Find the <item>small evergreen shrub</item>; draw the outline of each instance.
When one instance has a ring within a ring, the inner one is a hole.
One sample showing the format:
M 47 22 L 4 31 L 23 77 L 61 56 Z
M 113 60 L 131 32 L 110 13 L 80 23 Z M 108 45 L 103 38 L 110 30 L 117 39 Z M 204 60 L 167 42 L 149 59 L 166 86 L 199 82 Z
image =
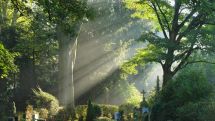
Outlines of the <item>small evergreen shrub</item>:
M 93 121 L 96 117 L 94 108 L 92 102 L 91 104 L 91 100 L 89 100 L 88 103 L 87 112 L 86 121 Z

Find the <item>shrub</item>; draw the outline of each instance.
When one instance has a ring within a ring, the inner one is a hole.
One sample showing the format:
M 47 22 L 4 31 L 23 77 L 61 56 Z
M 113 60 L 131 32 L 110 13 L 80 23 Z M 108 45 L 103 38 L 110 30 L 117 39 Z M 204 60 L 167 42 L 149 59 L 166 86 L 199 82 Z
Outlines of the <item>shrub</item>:
M 114 105 L 108 105 L 100 104 L 96 104 L 96 106 L 98 106 L 101 110 L 101 115 L 105 117 L 112 118 L 112 115 L 114 115 L 114 113 L 118 111 L 118 107 Z M 78 116 L 79 117 L 83 116 L 85 121 L 87 113 L 87 105 L 78 105 L 75 110 L 76 110 L 76 113 Z M 100 114 L 99 112 L 98 114 Z
M 100 117 L 95 120 L 93 121 L 115 121 L 107 117 Z
M 111 118 L 113 116 L 111 115 L 115 115 L 113 114 L 118 111 L 118 107 L 114 105 L 109 105 L 99 104 L 100 109 L 101 107 L 102 113 L 103 116 Z
M 89 100 L 88 103 L 87 112 L 86 121 L 93 121 L 96 117 L 94 108 L 91 102 L 91 100 Z
M 54 116 L 55 121 L 66 121 L 68 117 L 67 115 L 67 111 L 64 109 L 59 109 L 58 113 Z
M 58 102 L 57 98 L 50 94 L 44 91 L 40 88 L 37 88 L 37 90 L 33 89 L 33 93 L 35 94 L 34 102 L 35 102 L 37 108 L 46 108 L 49 112 L 50 116 L 56 115 L 59 109 L 59 100 Z
M 37 109 L 38 114 L 39 112 L 39 117 L 45 119 L 49 118 L 48 117 L 48 113 L 49 114 L 48 110 L 44 108 L 39 108 L 41 109 Z
M 94 104 L 93 106 L 95 114 L 96 117 L 100 117 L 102 115 L 102 111 L 99 105 Z
M 177 119 L 177 121 L 186 121 L 184 120 L 189 121 L 187 120 L 192 121 L 211 121 L 215 119 L 215 104 L 210 102 L 197 102 L 195 103 L 189 103 L 177 109 L 176 113 Z
M 26 121 L 31 121 L 32 120 L 33 110 L 33 106 L 32 105 L 28 105 L 26 108 L 26 112 L 25 112 L 26 114 L 25 119 L 26 117 Z
M 174 79 L 168 83 L 164 89 L 160 92 L 160 96 L 159 97 L 156 101 L 152 109 L 151 118 L 152 116 L 152 121 L 177 120 L 176 119 L 179 121 L 184 121 L 185 119 L 191 121 L 202 121 L 197 115 L 203 117 L 204 113 L 201 108 L 206 107 L 207 107 L 207 105 L 200 107 L 198 107 L 198 103 L 202 101 L 203 101 L 207 104 L 209 101 L 205 99 L 210 99 L 212 92 L 212 88 L 211 84 L 207 81 L 205 77 L 202 73 L 195 70 L 190 70 L 188 71 L 183 71 L 183 73 L 179 73 L 179 75 Z M 201 113 L 201 115 L 198 114 L 198 109 Z
M 81 117 L 85 118 L 83 119 L 85 120 L 87 113 L 87 105 L 78 105 L 77 107 L 76 105 L 75 111 L 79 118 Z
M 125 103 L 127 104 L 123 104 L 119 106 L 119 111 L 124 111 L 122 112 L 126 115 L 130 115 L 129 114 L 133 113 L 133 111 L 135 107 L 135 105 L 130 103 Z

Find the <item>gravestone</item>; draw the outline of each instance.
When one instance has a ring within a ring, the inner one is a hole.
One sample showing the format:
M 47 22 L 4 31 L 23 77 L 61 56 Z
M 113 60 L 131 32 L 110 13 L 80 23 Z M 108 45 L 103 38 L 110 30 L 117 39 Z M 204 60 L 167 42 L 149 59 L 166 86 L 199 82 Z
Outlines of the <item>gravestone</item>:
M 145 107 L 142 108 L 142 113 L 148 113 L 149 112 L 149 108 Z
M 120 112 L 115 112 L 114 115 L 114 119 L 115 121 L 119 121 L 120 119 Z
M 8 117 L 8 121 L 15 121 L 15 118 L 13 117 Z
M 13 116 L 15 117 L 8 117 L 8 121 L 18 121 L 18 116 Z
M 38 121 L 39 119 L 39 115 L 40 114 L 36 113 L 33 115 L 32 116 L 33 121 Z

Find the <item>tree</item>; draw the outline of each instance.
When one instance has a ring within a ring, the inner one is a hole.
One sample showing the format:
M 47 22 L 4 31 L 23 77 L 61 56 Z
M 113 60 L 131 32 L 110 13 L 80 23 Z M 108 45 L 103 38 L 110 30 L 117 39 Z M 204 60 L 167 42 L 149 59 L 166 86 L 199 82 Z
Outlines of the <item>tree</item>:
M 0 78 L 4 78 L 7 77 L 10 72 L 16 72 L 17 70 L 17 68 L 15 64 L 14 63 L 14 59 L 17 55 L 17 53 L 12 53 L 10 52 L 5 48 L 4 47 L 0 42 Z
M 214 63 L 203 59 L 199 59 L 197 60 L 193 58 L 193 53 L 199 52 L 209 54 L 215 50 L 215 44 L 212 40 L 214 39 L 214 34 L 213 30 L 215 23 L 214 18 L 215 6 L 215 1 L 209 0 L 173 0 L 175 1 L 167 0 L 140 0 L 136 1 L 126 0 L 126 4 L 128 8 L 135 10 L 133 16 L 146 19 L 153 21 L 151 25 L 158 25 L 145 32 L 144 32 L 140 40 L 148 43 L 147 47 L 139 50 L 135 56 L 129 61 L 124 64 L 123 70 L 129 74 L 135 73 L 135 67 L 140 64 L 144 65 L 146 63 L 150 62 L 154 62 L 158 63 L 162 66 L 163 72 L 163 86 L 165 86 L 170 79 L 180 70 L 190 64 L 203 62 L 206 63 Z M 162 34 L 159 33 L 162 32 Z
M 156 100 L 153 107 L 152 106 L 151 119 L 153 121 L 179 120 L 183 121 L 187 120 L 191 121 L 195 120 L 196 121 L 200 121 L 213 117 L 210 113 L 213 113 L 214 107 L 209 108 L 211 104 L 214 97 L 213 92 L 214 88 L 212 84 L 206 79 L 206 75 L 202 72 L 202 70 L 199 71 L 194 68 L 189 68 L 184 69 L 177 74 L 173 80 L 175 80 L 170 82 L 169 82 L 164 89 L 160 91 L 159 96 Z M 203 117 L 208 114 L 208 115 L 209 116 L 204 119 Z
M 2 108 L 0 110 L 0 120 L 3 120 L 5 118 L 6 114 L 10 112 L 11 110 L 12 109 L 7 108 L 11 106 L 11 98 L 13 95 L 14 80 L 9 78 L 10 73 L 16 73 L 18 70 L 17 66 L 14 63 L 14 59 L 17 55 L 17 53 L 13 53 L 9 52 L 0 42 L 0 105 Z
M 62 96 L 63 103 L 73 110 L 74 110 L 75 105 L 74 92 L 74 69 L 76 57 L 78 38 L 84 18 L 89 18 L 92 14 L 91 7 L 90 9 L 87 5 L 87 1 L 85 0 L 73 0 L 69 1 L 65 0 L 61 1 L 56 0 L 53 0 L 49 1 L 40 1 L 38 2 L 38 6 L 42 6 L 44 11 L 49 19 L 49 23 L 53 24 L 55 27 L 58 42 L 59 46 L 59 71 L 58 80 L 60 85 L 61 83 L 59 91 Z

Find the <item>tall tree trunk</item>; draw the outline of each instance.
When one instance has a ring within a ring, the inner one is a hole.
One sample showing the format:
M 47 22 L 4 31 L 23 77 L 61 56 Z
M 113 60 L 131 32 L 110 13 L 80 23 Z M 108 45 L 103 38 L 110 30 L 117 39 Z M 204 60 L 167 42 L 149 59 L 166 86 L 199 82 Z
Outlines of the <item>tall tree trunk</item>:
M 57 36 L 59 43 L 59 72 L 58 76 L 59 86 L 59 96 L 61 100 L 61 101 L 64 105 L 68 105 L 68 103 L 73 103 L 71 99 L 72 97 L 72 93 L 71 95 L 72 90 L 69 90 L 71 85 L 69 82 L 70 76 L 69 68 L 68 68 L 70 64 L 69 59 L 69 45 L 72 38 L 70 38 L 70 34 L 64 32 L 64 28 L 60 25 L 58 25 L 57 28 Z
M 169 80 L 170 81 L 174 75 L 169 71 L 164 71 L 163 74 L 163 82 L 162 87 L 165 87 Z
M 167 57 L 165 64 L 162 66 L 163 72 L 163 82 L 162 87 L 165 87 L 169 80 L 171 80 L 174 75 L 175 74 L 171 71 L 172 65 L 174 61 L 174 50 L 175 52 L 174 45 L 175 47 L 174 42 L 174 40 L 175 34 L 172 34 L 172 32 L 170 32 L 170 39 L 169 43 L 173 46 L 170 46 L 168 49 L 167 55 L 168 59 Z
M 78 25 L 74 28 L 76 33 L 72 35 L 64 31 L 64 28 L 60 25 L 58 25 L 57 30 L 57 35 L 59 42 L 59 76 L 58 74 L 60 84 L 59 93 L 60 98 L 64 105 L 72 112 L 74 111 L 75 105 L 75 100 L 74 77 L 74 70 L 76 58 L 77 47 L 78 39 L 77 41 L 80 32 L 81 26 L 81 24 L 76 24 Z

